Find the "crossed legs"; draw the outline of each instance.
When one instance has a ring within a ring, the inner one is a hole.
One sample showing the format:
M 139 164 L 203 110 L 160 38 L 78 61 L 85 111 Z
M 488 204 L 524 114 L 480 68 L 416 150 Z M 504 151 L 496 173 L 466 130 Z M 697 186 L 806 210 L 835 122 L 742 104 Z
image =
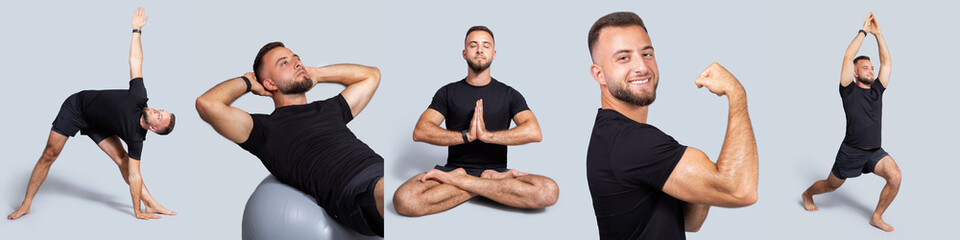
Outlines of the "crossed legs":
M 502 173 L 491 170 L 484 171 L 479 178 L 467 174 L 465 170 L 461 168 L 450 172 L 445 172 L 435 169 L 417 175 L 400 186 L 394 195 L 394 206 L 399 214 L 412 217 L 427 215 L 444 211 L 452 208 L 476 196 L 482 196 L 511 207 L 534 209 L 543 208 L 553 205 L 558 200 L 559 189 L 556 183 L 551 179 L 543 176 L 523 173 L 513 169 Z
M 885 179 L 886 183 L 881 192 L 878 204 L 870 220 L 870 224 L 884 231 L 891 232 L 894 228 L 882 220 L 882 215 L 894 199 L 899 191 L 901 179 L 901 173 L 899 168 L 893 159 L 889 155 L 882 158 L 875 167 L 874 172 L 877 175 Z M 813 195 L 834 191 L 842 185 L 844 180 L 837 177 L 831 172 L 828 178 L 824 180 L 817 181 L 802 194 L 804 208 L 808 211 L 814 211 L 818 210 L 813 200 Z

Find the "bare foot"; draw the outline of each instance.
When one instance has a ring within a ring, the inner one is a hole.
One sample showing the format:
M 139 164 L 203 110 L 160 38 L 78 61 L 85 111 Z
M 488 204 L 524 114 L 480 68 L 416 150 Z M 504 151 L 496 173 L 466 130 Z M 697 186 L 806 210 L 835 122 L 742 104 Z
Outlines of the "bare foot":
M 11 220 L 15 220 L 26 214 L 27 214 L 31 211 L 28 209 L 19 209 L 17 210 L 9 215 L 8 214 L 8 219 Z
M 160 219 L 161 217 L 156 215 L 144 212 L 136 212 L 135 215 L 136 218 L 144 220 L 155 219 Z
M 890 225 L 885 223 L 880 217 L 875 216 L 871 219 L 870 223 L 871 225 L 880 229 L 886 232 L 890 232 L 894 231 L 894 228 Z
M 432 169 L 430 170 L 420 177 L 419 182 L 425 182 L 432 179 L 439 182 L 444 183 L 448 182 L 451 177 L 458 175 L 467 175 L 466 171 L 462 168 L 458 168 L 450 172 L 446 172 L 436 169 Z
M 810 211 L 816 211 L 819 209 L 818 208 L 815 204 L 812 198 L 812 195 L 807 195 L 807 193 L 805 191 L 802 195 L 803 203 L 805 210 Z
M 167 209 L 158 203 L 154 205 L 156 206 L 148 206 L 144 209 L 146 213 L 157 214 L 169 215 L 172 216 L 177 214 L 177 213 L 173 211 Z

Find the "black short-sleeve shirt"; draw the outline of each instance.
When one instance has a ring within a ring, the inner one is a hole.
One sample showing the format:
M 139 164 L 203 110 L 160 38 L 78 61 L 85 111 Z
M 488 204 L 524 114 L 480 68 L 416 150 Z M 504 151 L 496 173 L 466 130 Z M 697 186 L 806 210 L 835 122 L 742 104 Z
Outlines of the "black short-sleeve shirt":
M 377 154 L 367 145 L 358 139 L 345 125 L 353 119 L 350 108 L 341 94 L 328 99 L 301 105 L 286 106 L 275 109 L 270 115 L 260 114 L 251 114 L 254 125 L 247 140 L 239 146 L 258 157 L 269 172 L 279 180 L 300 190 L 314 197 L 320 206 L 329 211 L 335 210 L 336 201 L 344 191 L 347 183 L 367 167 L 383 162 L 383 158 Z
M 845 87 L 841 85 L 839 89 L 846 118 L 846 134 L 843 143 L 853 147 L 862 148 L 877 148 L 881 147 L 881 128 L 882 106 L 882 98 L 885 88 L 878 79 L 874 80 L 869 89 L 860 88 L 856 83 L 852 83 Z
M 513 88 L 494 79 L 484 86 L 474 86 L 469 84 L 464 79 L 446 85 L 439 89 L 434 96 L 429 108 L 437 111 L 445 117 L 446 129 L 454 131 L 467 130 L 472 119 L 477 100 L 483 99 L 484 122 L 488 131 L 497 131 L 509 129 L 511 121 L 516 114 L 529 109 L 523 96 Z M 507 168 L 507 146 L 487 143 L 479 141 L 474 141 L 470 143 L 448 146 L 447 167 L 479 168 L 483 169 L 500 168 Z
M 683 202 L 662 191 L 663 186 L 687 148 L 652 125 L 636 122 L 613 110 L 601 109 L 597 114 L 587 153 L 587 177 L 601 239 L 685 239 L 684 229 Z
M 147 107 L 147 93 L 142 78 L 135 78 L 129 81 L 129 89 L 107 90 L 87 90 L 77 93 L 79 103 L 83 118 L 93 127 L 109 136 L 116 135 L 127 144 L 127 151 L 130 158 L 140 160 L 147 129 L 141 127 L 140 120 L 143 113 L 143 109 Z

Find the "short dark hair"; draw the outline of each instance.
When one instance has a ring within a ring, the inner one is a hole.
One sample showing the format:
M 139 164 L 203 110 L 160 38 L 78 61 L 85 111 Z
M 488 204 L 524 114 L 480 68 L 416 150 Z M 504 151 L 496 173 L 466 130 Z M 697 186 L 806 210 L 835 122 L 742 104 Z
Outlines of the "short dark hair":
M 169 123 L 165 128 L 161 129 L 157 132 L 156 133 L 160 135 L 167 135 L 172 132 L 175 126 L 176 119 L 175 114 L 171 113 L 170 114 L 170 119 Z
M 645 30 L 646 32 L 647 30 L 641 18 L 636 14 L 632 12 L 613 12 L 598 19 L 592 26 L 588 34 L 588 49 L 592 57 L 594 47 L 599 38 L 600 32 L 603 29 L 607 27 L 616 27 L 639 26 Z
M 491 39 L 495 41 L 494 36 L 494 35 L 490 29 L 485 26 L 479 25 L 478 26 L 474 26 L 469 29 L 468 30 L 465 35 L 465 42 L 469 34 L 475 31 L 483 31 L 488 33 L 491 37 Z
M 870 61 L 870 58 L 868 56 L 863 55 L 856 57 L 853 61 L 853 62 L 855 66 L 857 62 L 861 60 L 865 60 Z
M 255 74 L 256 80 L 262 84 L 262 79 L 261 75 L 259 75 L 264 55 L 269 51 L 278 47 L 285 47 L 283 43 L 278 41 L 268 43 L 261 48 L 255 58 L 253 66 L 253 70 Z

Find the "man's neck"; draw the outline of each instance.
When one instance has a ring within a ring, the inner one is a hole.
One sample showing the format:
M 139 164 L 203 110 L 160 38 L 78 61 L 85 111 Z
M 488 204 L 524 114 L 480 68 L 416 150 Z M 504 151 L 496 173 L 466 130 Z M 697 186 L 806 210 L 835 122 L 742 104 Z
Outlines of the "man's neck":
M 273 99 L 275 104 L 275 108 L 278 108 L 286 106 L 297 105 L 302 105 L 307 103 L 307 101 L 304 93 L 287 95 L 279 93 L 279 91 L 274 92 Z
M 617 99 L 610 94 L 605 88 L 601 88 L 601 101 L 602 109 L 610 109 L 616 111 L 621 114 L 629 118 L 634 121 L 641 123 L 646 123 L 648 114 L 649 106 L 638 106 L 623 102 Z
M 146 129 L 144 130 L 149 130 L 149 126 L 146 121 L 145 116 L 146 118 L 145 112 L 147 110 L 143 110 L 144 112 L 141 113 L 140 120 L 140 124 L 141 128 Z
M 491 82 L 490 68 L 488 68 L 483 71 L 478 73 L 473 71 L 472 69 L 468 69 L 468 74 L 466 78 L 467 83 L 473 86 L 485 86 Z
M 856 83 L 858 87 L 865 89 L 869 89 L 871 88 L 871 84 L 868 84 L 862 81 L 857 80 Z

